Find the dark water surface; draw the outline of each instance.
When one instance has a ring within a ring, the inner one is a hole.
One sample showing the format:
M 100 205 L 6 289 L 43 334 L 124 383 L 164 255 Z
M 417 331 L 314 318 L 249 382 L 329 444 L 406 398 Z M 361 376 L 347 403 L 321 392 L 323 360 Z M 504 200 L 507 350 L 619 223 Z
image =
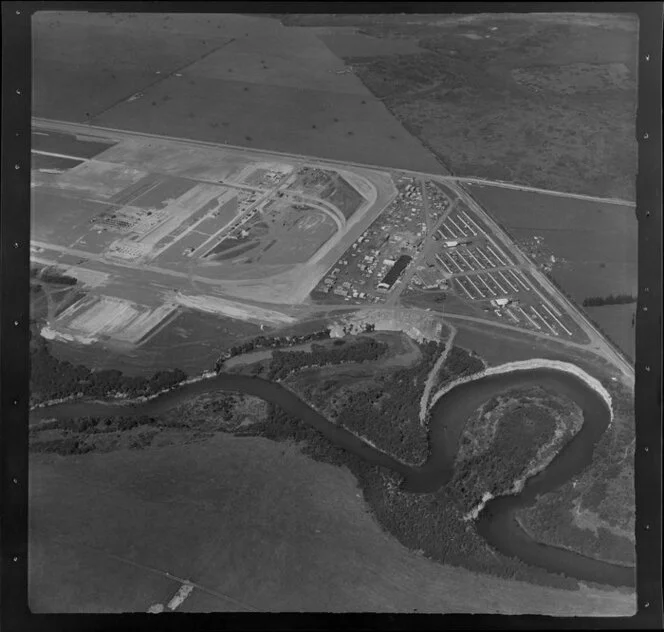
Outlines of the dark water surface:
M 528 480 L 520 494 L 496 498 L 488 502 L 476 522 L 479 533 L 496 549 L 505 554 L 516 557 L 527 563 L 583 580 L 618 586 L 635 586 L 635 568 L 598 561 L 573 552 L 536 542 L 521 529 L 514 519 L 515 510 L 534 503 L 537 495 L 556 489 L 591 464 L 594 446 L 610 423 L 610 411 L 602 397 L 574 375 L 551 369 L 529 369 L 485 377 L 456 386 L 439 399 L 432 409 L 430 427 L 431 454 L 423 467 L 410 467 L 375 449 L 346 430 L 333 424 L 282 386 L 259 378 L 222 373 L 212 378 L 180 387 L 148 402 L 134 405 L 110 403 L 71 402 L 31 411 L 31 422 L 53 418 L 113 415 L 143 415 L 156 416 L 169 410 L 191 396 L 222 390 L 237 391 L 256 396 L 279 406 L 285 411 L 317 429 L 335 445 L 351 452 L 365 461 L 397 472 L 404 476 L 404 489 L 414 493 L 435 491 L 450 480 L 463 427 L 470 414 L 486 401 L 508 389 L 525 386 L 543 386 L 570 398 L 578 404 L 583 412 L 584 422 L 582 428 L 544 470 Z

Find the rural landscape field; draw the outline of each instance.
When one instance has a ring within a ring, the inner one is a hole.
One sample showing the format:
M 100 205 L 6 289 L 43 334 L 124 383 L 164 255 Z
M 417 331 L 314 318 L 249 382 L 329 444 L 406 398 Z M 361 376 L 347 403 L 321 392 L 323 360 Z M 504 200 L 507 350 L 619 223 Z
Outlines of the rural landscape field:
M 30 607 L 33 612 L 392 612 L 542 614 L 554 616 L 627 616 L 635 613 L 634 387 L 637 224 L 634 209 L 637 21 L 628 16 L 571 14 L 493 15 L 271 15 L 42 12 L 33 17 L 30 329 Z

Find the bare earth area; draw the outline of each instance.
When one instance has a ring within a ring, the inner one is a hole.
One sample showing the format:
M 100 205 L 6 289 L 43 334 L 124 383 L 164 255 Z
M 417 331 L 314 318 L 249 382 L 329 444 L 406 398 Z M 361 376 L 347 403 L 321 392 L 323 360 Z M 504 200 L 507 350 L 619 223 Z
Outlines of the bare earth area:
M 284 611 L 479 612 L 617 615 L 632 613 L 632 597 L 618 592 L 589 589 L 571 592 L 494 579 L 430 562 L 411 552 L 383 533 L 367 512 L 353 476 L 347 471 L 302 457 L 297 448 L 264 440 L 218 435 L 211 439 L 190 444 L 67 458 L 38 455 L 31 458 L 30 605 L 34 612 L 93 612 L 142 611 L 171 599 L 180 587 L 166 573 L 195 583 L 193 592 L 180 607 L 181 611 L 233 611 L 254 609 Z

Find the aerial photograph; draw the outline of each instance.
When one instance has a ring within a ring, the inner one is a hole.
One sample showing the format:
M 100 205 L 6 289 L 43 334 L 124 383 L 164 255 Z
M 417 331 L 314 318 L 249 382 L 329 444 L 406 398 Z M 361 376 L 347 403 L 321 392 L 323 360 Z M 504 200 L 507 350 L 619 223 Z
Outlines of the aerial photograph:
M 634 357 L 637 290 L 636 131 L 639 19 L 628 13 L 335 14 L 127 13 L 43 10 L 32 16 L 29 499 L 29 608 L 35 613 L 368 612 L 626 617 L 636 614 Z

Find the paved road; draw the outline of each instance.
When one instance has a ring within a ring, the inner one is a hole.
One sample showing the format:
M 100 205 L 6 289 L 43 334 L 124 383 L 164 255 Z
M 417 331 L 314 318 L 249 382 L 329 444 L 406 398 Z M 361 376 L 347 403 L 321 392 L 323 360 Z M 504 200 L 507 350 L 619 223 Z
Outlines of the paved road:
M 33 126 L 46 128 L 56 131 L 85 134 L 89 134 L 95 131 L 104 132 L 114 137 L 121 138 L 144 138 L 157 140 L 161 139 L 185 144 L 189 146 L 198 146 L 210 148 L 230 148 L 236 151 L 256 155 L 270 155 L 302 161 L 309 163 L 316 162 L 339 166 L 349 165 L 361 168 L 382 171 L 395 171 L 412 175 L 416 177 L 425 177 L 442 181 L 474 183 L 548 194 L 564 197 L 573 198 L 631 207 L 635 207 L 635 202 L 614 198 L 605 198 L 568 192 L 558 191 L 498 181 L 494 181 L 478 178 L 433 174 L 347 161 L 340 161 L 320 157 L 296 154 L 259 149 L 254 149 L 223 143 L 217 143 L 180 138 L 97 126 L 87 124 L 58 121 L 32 117 Z
M 311 163 L 318 162 L 343 166 L 350 165 L 376 171 L 397 171 L 410 174 L 419 178 L 426 177 L 436 179 L 446 183 L 476 213 L 481 217 L 490 230 L 515 257 L 521 265 L 571 317 L 590 339 L 590 344 L 580 346 L 591 349 L 619 368 L 625 377 L 633 382 L 635 369 L 605 340 L 603 336 L 567 298 L 534 266 L 490 216 L 477 203 L 463 186 L 464 182 L 502 186 L 527 191 L 534 191 L 572 198 L 587 199 L 601 202 L 633 206 L 634 204 L 624 200 L 602 198 L 542 189 L 500 182 L 494 182 L 473 178 L 465 178 L 391 169 L 358 163 L 335 161 L 308 156 L 263 150 L 250 150 L 243 147 L 133 132 L 82 124 L 33 118 L 33 125 L 57 131 L 84 134 L 99 131 L 116 138 L 137 138 L 160 139 L 192 146 L 198 146 L 218 148 L 230 147 L 236 151 L 256 155 L 274 155 Z M 140 266 L 144 269 L 174 277 L 186 278 L 214 285 L 229 285 L 228 281 L 223 281 L 147 266 Z M 90 259 L 94 258 L 87 252 L 62 249 L 72 254 Z M 511 326 L 491 321 L 482 321 L 498 326 L 509 327 Z M 560 340 L 564 344 L 579 346 L 578 344 Z M 528 332 L 532 335 L 544 335 L 537 332 Z M 43 246 L 52 249 L 58 249 L 45 244 Z M 132 265 L 120 264 L 131 269 Z M 538 289 L 541 298 L 545 297 Z M 523 332 L 521 328 L 513 328 Z
M 459 198 L 452 200 L 450 204 L 433 227 L 431 227 L 431 218 L 429 208 L 429 203 L 423 182 L 420 182 L 423 198 L 423 211 L 425 216 L 427 228 L 427 232 L 420 252 L 410 264 L 402 276 L 397 285 L 390 293 L 390 294 L 384 305 L 391 306 L 398 304 L 401 295 L 408 286 L 413 276 L 416 274 L 418 265 L 431 253 L 432 246 L 436 244 L 433 237 L 459 202 Z
M 611 363 L 617 366 L 626 378 L 633 382 L 634 376 L 634 368 L 630 362 L 623 358 L 575 305 L 563 295 L 535 265 L 523 254 L 519 248 L 502 229 L 484 210 L 461 185 L 456 185 L 457 192 L 475 213 L 481 217 L 491 232 L 516 259 L 519 265 L 531 275 L 546 292 L 548 297 L 553 299 L 572 319 L 588 337 L 590 341 L 589 346 Z M 537 287 L 532 286 L 546 303 L 550 302 Z

